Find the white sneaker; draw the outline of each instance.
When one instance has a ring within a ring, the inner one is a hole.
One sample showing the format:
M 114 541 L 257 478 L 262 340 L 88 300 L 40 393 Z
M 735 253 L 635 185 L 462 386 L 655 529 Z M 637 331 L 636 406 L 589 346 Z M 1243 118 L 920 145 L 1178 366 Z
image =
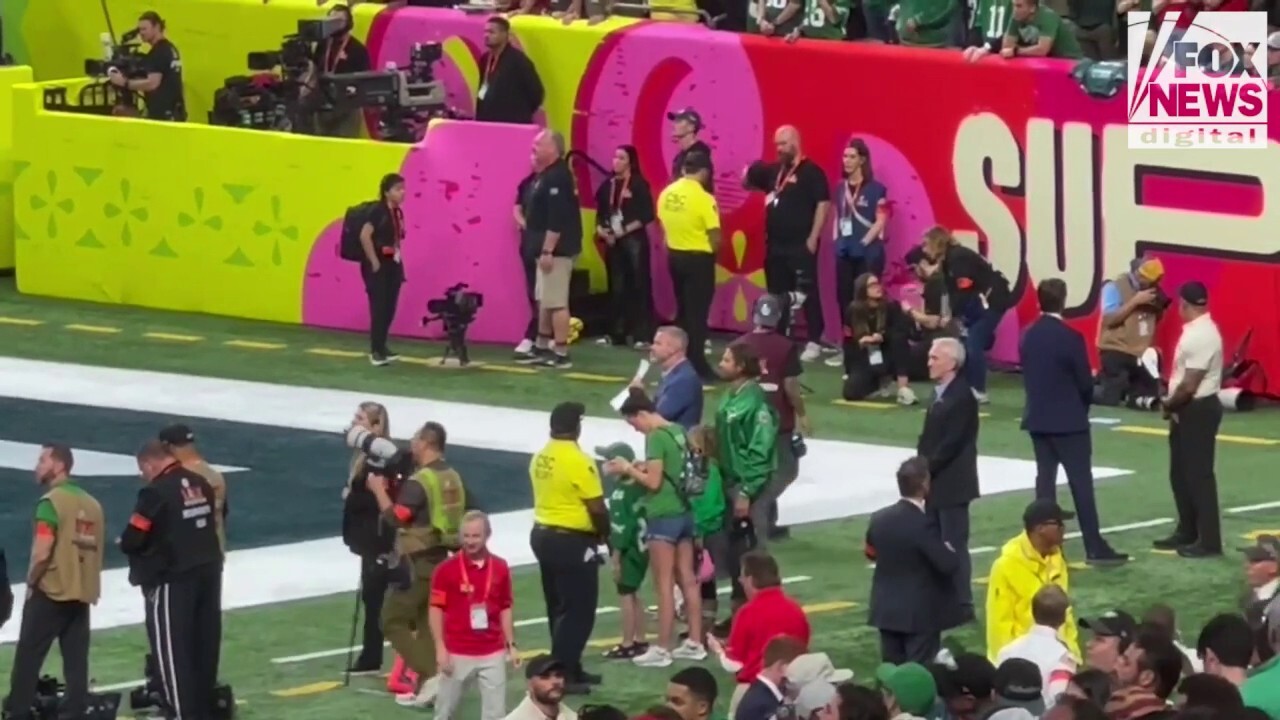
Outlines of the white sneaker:
M 897 393 L 897 403 L 904 406 L 911 406 L 917 404 L 918 400 L 916 395 L 911 387 L 899 387 Z
M 396 697 L 397 704 L 406 707 L 424 708 L 432 705 L 438 693 L 438 677 L 431 677 L 422 686 L 417 693 L 412 693 L 398 694 Z
M 704 646 L 691 639 L 687 639 L 671 652 L 671 656 L 676 659 L 685 660 L 700 661 L 705 660 L 708 654 Z
M 825 365 L 832 367 L 843 367 L 843 358 L 841 354 L 835 354 L 825 360 Z
M 971 391 L 973 395 L 980 405 L 984 405 L 990 402 L 988 394 L 984 392 L 981 392 L 975 389 Z
M 651 645 L 646 652 L 632 659 L 633 663 L 640 667 L 663 668 L 671 666 L 673 661 L 671 652 L 656 645 Z
M 822 348 L 818 343 L 812 342 L 808 342 L 801 354 L 800 359 L 805 362 L 811 362 L 816 360 L 821 356 Z
M 1159 353 L 1155 348 L 1149 348 L 1143 352 L 1140 358 L 1140 363 L 1150 377 L 1156 380 L 1160 380 Z
M 523 339 L 516 347 L 513 351 L 517 354 L 528 354 L 534 349 L 534 342 L 528 339 Z

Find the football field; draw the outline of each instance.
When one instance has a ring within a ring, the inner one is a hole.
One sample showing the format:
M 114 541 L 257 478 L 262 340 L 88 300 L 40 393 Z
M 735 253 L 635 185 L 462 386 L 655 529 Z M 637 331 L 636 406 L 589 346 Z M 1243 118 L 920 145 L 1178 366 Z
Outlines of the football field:
M 504 349 L 476 349 L 484 367 L 460 371 L 430 367 L 438 346 L 401 342 L 407 362 L 392 368 L 371 368 L 363 358 L 363 337 L 226 319 L 23 298 L 0 287 L 0 541 L 10 556 L 12 582 L 20 579 L 29 545 L 29 517 L 37 492 L 29 472 L 39 443 L 57 440 L 77 449 L 77 474 L 105 506 L 112 535 L 122 526 L 138 484 L 131 453 L 160 426 L 180 419 L 194 426 L 206 457 L 228 475 L 231 509 L 222 676 L 236 689 L 243 717 L 352 718 L 397 711 L 378 679 L 355 680 L 351 688 L 340 688 L 359 570 L 337 537 L 347 453 L 339 436 L 359 400 L 374 399 L 388 405 L 395 437 L 406 437 L 425 420 L 440 420 L 450 431 L 449 459 L 459 468 L 477 505 L 495 515 L 494 549 L 518 565 L 529 563 L 528 457 L 545 440 L 547 411 L 559 400 L 581 399 L 590 409 L 582 445 L 640 440 L 606 405 L 636 365 L 634 352 L 584 345 L 575 349 L 576 372 L 560 373 L 510 366 Z M 877 663 L 876 634 L 864 626 L 869 572 L 860 551 L 864 515 L 895 499 L 892 471 L 909 453 L 922 419 L 919 411 L 869 403 L 837 404 L 837 370 L 811 367 L 806 377 L 816 433 L 799 482 L 783 500 L 783 522 L 798 524 L 791 540 L 775 546 L 789 588 L 811 613 L 818 648 L 863 675 Z M 1171 510 L 1162 426 L 1157 417 L 1121 411 L 1096 412 L 1095 441 L 1100 506 L 1117 548 L 1135 554 L 1135 563 L 1114 571 L 1078 569 L 1071 582 L 1080 614 L 1166 601 L 1178 609 L 1187 632 L 1215 612 L 1229 608 L 1241 583 L 1239 556 L 1193 563 L 1147 551 L 1150 541 L 1169 532 Z M 980 470 L 985 498 L 973 507 L 975 576 L 984 574 L 996 548 L 1015 533 L 1035 475 L 1028 445 L 1017 426 L 1021 402 L 1017 376 L 997 377 L 983 421 Z M 1280 529 L 1280 501 L 1272 477 L 1280 439 L 1280 418 L 1260 413 L 1227 417 L 1217 463 L 1229 544 L 1257 531 Z M 146 646 L 139 595 L 125 583 L 121 557 L 110 557 L 103 599 L 95 610 L 92 675 L 100 686 L 125 687 L 139 680 Z M 638 711 L 659 698 L 667 673 L 587 660 L 606 680 L 590 699 Z M 535 570 L 517 569 L 516 609 L 520 647 L 532 653 L 548 644 Z M 616 641 L 617 617 L 609 584 L 603 582 L 594 653 Z M 6 687 L 17 617 L 0 634 L 0 682 Z M 982 628 L 975 626 L 955 634 L 959 642 L 979 647 Z M 1081 547 L 1073 540 L 1067 554 L 1078 559 Z M 514 701 L 522 683 L 508 685 Z

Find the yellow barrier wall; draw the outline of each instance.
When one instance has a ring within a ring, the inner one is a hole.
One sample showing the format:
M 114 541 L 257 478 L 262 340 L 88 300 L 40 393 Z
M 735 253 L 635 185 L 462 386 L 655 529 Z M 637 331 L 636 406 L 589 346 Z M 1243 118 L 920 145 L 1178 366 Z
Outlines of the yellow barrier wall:
M 226 77 L 251 74 L 245 63 L 248 52 L 278 50 L 284 35 L 295 32 L 297 20 L 322 17 L 329 5 L 338 3 L 306 0 L 106 0 L 117 36 L 134 26 L 141 13 L 153 9 L 166 20 L 167 35 L 179 49 L 184 61 L 185 98 L 191 122 L 206 123 L 214 91 L 222 87 Z M 100 37 L 107 27 L 98 3 L 84 0 L 32 0 L 18 16 L 22 46 L 39 82 L 82 76 L 85 59 L 102 57 Z M 365 38 L 370 21 L 383 6 L 355 6 L 357 36 Z
M 29 84 L 14 87 L 14 129 L 22 141 L 15 149 L 15 196 L 28 199 L 16 204 L 18 289 L 26 293 L 294 323 L 300 323 L 302 286 L 313 242 L 344 207 L 375 197 L 380 177 L 401 168 L 408 146 L 50 112 L 43 109 L 41 85 Z
M 14 177 L 13 158 L 14 130 L 11 110 L 13 106 L 13 86 L 17 84 L 30 83 L 32 78 L 31 68 L 24 66 L 0 67 L 0 271 L 14 269 L 13 181 Z

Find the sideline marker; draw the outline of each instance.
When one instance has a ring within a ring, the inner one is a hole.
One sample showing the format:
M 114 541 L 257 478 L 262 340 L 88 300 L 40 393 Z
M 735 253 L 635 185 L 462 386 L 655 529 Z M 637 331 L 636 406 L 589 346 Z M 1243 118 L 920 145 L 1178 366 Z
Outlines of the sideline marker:
M 158 332 L 147 332 L 142 335 L 149 339 L 178 342 L 197 342 L 205 339 L 201 336 Z
M 512 365 L 496 364 L 486 364 L 478 366 L 484 370 L 512 374 L 517 374 L 526 375 L 537 374 L 537 370 L 531 368 Z
M 225 346 L 245 349 L 262 350 L 278 350 L 283 349 L 287 346 L 282 343 L 273 343 L 245 340 L 230 340 L 223 343 Z
M 320 356 L 340 358 L 362 358 L 366 356 L 362 352 L 323 348 L 310 348 L 303 351 L 307 353 Z
M 0 317 L 0 325 L 6 325 L 30 327 L 39 326 L 45 323 L 43 321 L 25 318 L 4 317 Z
M 313 695 L 331 691 L 341 687 L 343 683 L 335 681 L 322 681 L 297 687 L 280 690 L 272 691 L 271 694 L 276 697 L 288 698 Z
M 1269 446 L 1280 445 L 1280 440 L 1267 438 L 1224 434 L 1219 434 L 1216 439 L 1221 442 L 1257 446 Z M 1123 426 L 1112 427 L 1113 431 L 1134 434 L 1164 437 L 1168 435 L 1168 429 L 1155 427 L 1122 425 Z
M 117 334 L 121 332 L 120 328 L 104 326 L 77 324 L 68 324 L 63 327 L 68 330 L 100 334 Z
M 570 379 L 589 382 L 609 383 L 611 384 L 622 383 L 626 383 L 628 379 L 620 376 L 586 373 L 570 372 L 564 374 L 563 377 Z

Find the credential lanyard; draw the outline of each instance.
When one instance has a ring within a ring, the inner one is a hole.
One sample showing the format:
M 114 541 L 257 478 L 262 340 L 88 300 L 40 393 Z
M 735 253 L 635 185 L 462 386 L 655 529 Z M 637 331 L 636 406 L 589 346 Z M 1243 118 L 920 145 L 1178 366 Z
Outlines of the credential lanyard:
M 796 174 L 799 166 L 804 160 L 803 156 L 798 156 L 791 168 L 780 170 L 778 178 L 775 187 L 775 195 L 777 195 Z
M 462 591 L 471 595 L 471 600 L 475 603 L 474 588 L 470 583 L 467 569 L 468 559 L 463 555 L 460 565 L 460 571 L 462 582 Z M 484 593 L 478 600 L 482 603 L 487 602 L 492 586 L 494 559 L 490 557 L 486 559 L 487 566 L 486 581 Z
M 350 40 L 349 33 L 342 41 L 341 45 L 338 46 L 336 53 L 330 52 L 326 60 L 325 66 L 326 68 L 325 73 L 332 74 L 336 68 L 336 66 L 342 57 Z M 329 49 L 332 50 L 332 45 Z
M 619 183 L 619 178 L 615 178 L 611 200 L 612 205 L 611 210 L 614 212 L 621 212 L 621 202 L 626 195 L 629 188 L 630 177 L 629 175 Z
M 485 74 L 485 83 L 488 84 L 492 75 L 495 71 L 499 60 L 505 49 L 505 47 L 490 55 Z

